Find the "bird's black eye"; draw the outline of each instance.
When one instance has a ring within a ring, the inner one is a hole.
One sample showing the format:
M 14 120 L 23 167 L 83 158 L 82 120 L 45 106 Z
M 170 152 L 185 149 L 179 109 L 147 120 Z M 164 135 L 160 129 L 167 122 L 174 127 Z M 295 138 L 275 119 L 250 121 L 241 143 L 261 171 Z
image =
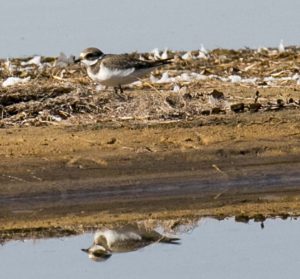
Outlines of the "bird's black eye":
M 90 53 L 86 55 L 85 58 L 85 59 L 89 60 L 93 60 L 97 59 L 96 55 L 95 55 L 91 53 Z

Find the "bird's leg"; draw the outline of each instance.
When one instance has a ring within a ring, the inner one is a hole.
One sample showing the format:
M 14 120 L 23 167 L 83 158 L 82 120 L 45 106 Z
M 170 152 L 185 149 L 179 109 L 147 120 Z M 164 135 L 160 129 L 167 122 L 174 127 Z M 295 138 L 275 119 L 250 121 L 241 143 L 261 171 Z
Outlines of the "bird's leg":
M 120 84 L 118 87 L 120 91 L 120 93 L 123 93 L 123 90 Z
M 121 100 L 125 101 L 126 99 L 124 95 L 122 94 L 123 92 L 123 90 L 120 84 L 118 87 L 114 87 L 114 92 Z M 120 93 L 118 92 L 119 90 L 120 92 Z
M 123 93 L 123 89 L 122 89 L 121 85 L 116 86 L 118 87 L 114 87 L 114 91 L 117 95 L 119 89 L 120 93 Z

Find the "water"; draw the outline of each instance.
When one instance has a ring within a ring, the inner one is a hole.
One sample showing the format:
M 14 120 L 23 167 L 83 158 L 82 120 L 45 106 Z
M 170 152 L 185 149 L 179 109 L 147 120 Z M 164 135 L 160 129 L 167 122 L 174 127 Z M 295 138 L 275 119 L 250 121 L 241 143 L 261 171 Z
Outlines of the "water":
M 0 20 L 0 57 L 31 55 L 35 54 L 46 55 L 58 55 L 60 51 L 70 54 L 77 54 L 84 48 L 88 46 L 97 46 L 106 52 L 149 51 L 156 47 L 162 49 L 166 47 L 177 50 L 199 49 L 202 42 L 209 49 L 218 47 L 231 48 L 270 46 L 277 46 L 282 38 L 286 44 L 299 44 L 299 38 L 300 22 L 299 17 L 300 1 L 296 0 L 277 1 L 273 0 L 254 0 L 250 1 L 232 0 L 223 1 L 215 0 L 188 0 L 184 1 L 162 0 L 125 0 L 121 1 L 111 0 L 88 0 L 84 1 L 68 0 L 21 0 L 0 0 L 1 15 Z
M 231 219 L 219 222 L 215 220 L 207 219 L 200 222 L 200 226 L 190 232 L 181 235 L 181 245 L 155 244 L 134 252 L 117 254 L 113 254 L 111 258 L 104 262 L 93 262 L 79 249 L 88 247 L 91 243 L 93 235 L 89 234 L 68 238 L 19 242 L 9 242 L 0 248 L 0 262 L 1 278 L 42 278 L 46 279 L 59 278 L 87 279 L 92 278 L 152 278 L 229 278 L 233 279 L 238 278 L 296 278 L 299 273 L 300 255 L 299 243 L 300 222 L 293 220 L 266 220 L 264 229 L 261 229 L 260 224 L 252 222 L 248 224 L 236 223 Z

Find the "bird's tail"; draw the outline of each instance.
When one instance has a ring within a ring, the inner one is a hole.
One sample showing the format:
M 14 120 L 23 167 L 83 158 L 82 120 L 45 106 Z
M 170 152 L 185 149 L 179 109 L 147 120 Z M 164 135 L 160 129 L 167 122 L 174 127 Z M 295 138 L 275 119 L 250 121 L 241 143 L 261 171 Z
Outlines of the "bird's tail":
M 175 244 L 181 244 L 179 243 L 180 239 L 181 238 L 171 237 L 164 236 L 158 241 L 162 243 Z
M 168 58 L 166 59 L 156 60 L 152 62 L 152 64 L 154 67 L 158 67 L 164 65 L 170 64 L 174 62 L 170 60 L 173 60 L 173 58 Z

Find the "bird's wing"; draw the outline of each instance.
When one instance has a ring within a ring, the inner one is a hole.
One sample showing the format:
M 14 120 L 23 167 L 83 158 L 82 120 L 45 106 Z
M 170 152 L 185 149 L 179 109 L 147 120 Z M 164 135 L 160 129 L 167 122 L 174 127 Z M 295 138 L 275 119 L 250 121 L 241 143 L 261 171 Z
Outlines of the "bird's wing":
M 153 61 L 146 61 L 138 59 L 133 55 L 126 54 L 123 54 L 119 55 L 105 55 L 103 58 L 102 63 L 105 67 L 113 69 L 128 69 L 132 68 L 139 69 L 145 69 L 154 67 L 158 67 L 162 65 L 171 63 L 169 59 Z
M 119 228 L 119 231 L 123 233 L 134 233 L 141 236 L 141 240 L 139 241 L 144 242 L 156 242 L 171 243 L 175 243 L 181 239 L 174 237 L 168 237 L 161 234 L 155 230 L 151 229 L 147 229 L 143 224 L 127 224 L 127 225 L 121 228 Z

